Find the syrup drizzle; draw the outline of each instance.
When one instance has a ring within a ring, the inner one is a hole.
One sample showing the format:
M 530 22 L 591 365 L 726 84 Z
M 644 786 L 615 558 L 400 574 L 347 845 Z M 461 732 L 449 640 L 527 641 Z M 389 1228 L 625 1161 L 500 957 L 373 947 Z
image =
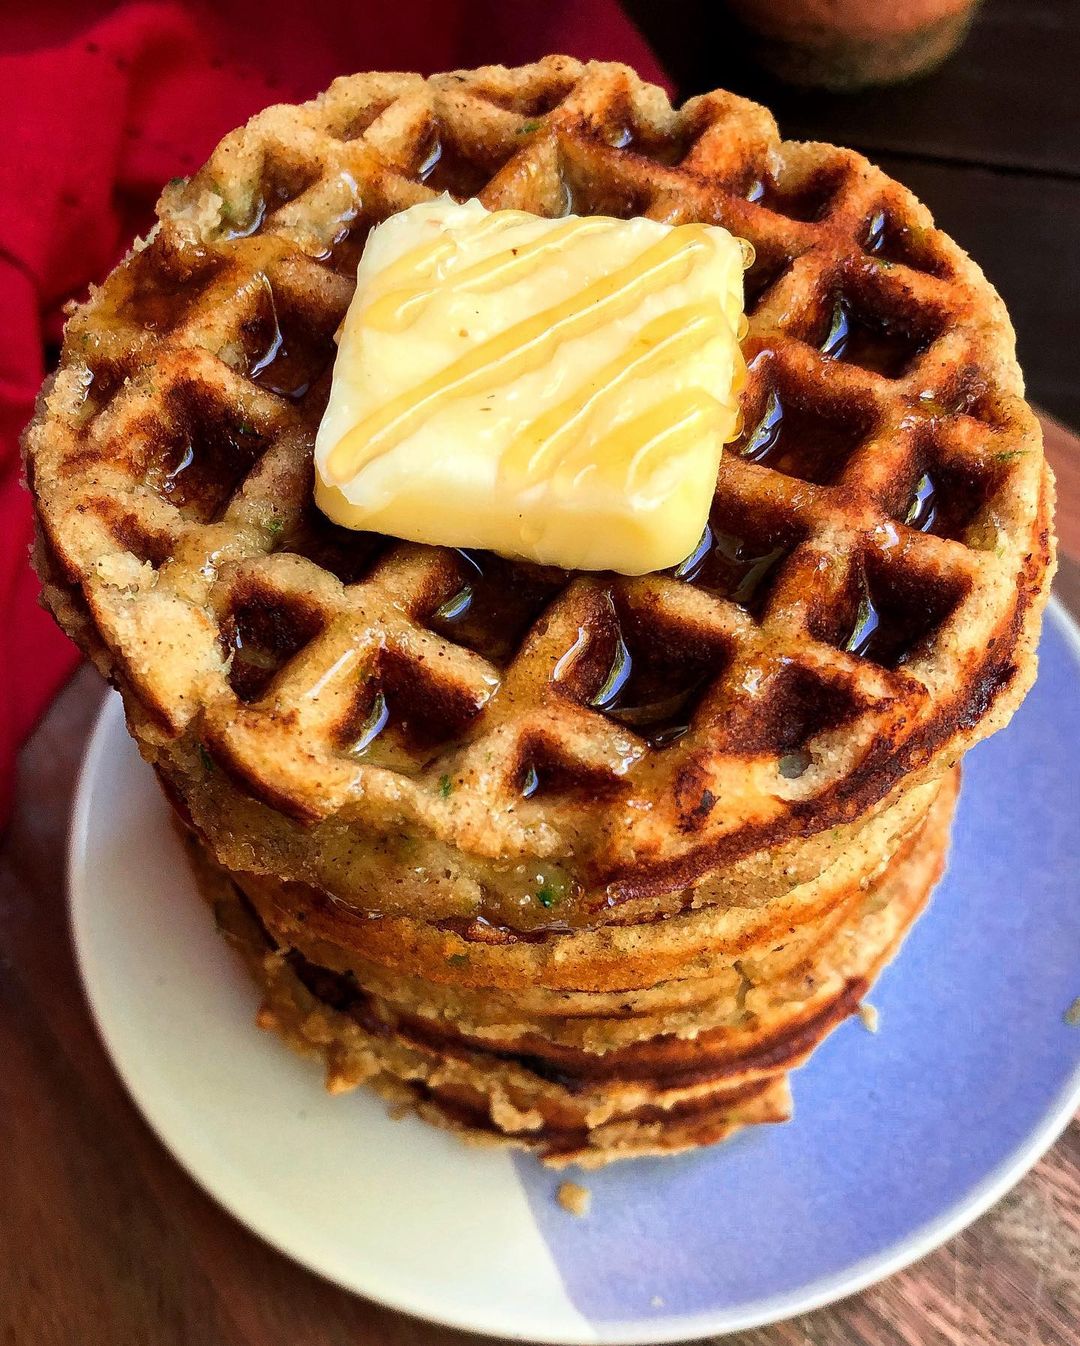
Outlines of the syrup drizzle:
M 635 671 L 633 658 L 620 640 L 621 649 L 602 690 L 604 701 L 590 703 L 631 730 L 655 748 L 667 747 L 688 732 L 696 695 L 706 682 L 706 674 L 698 670 L 689 674 L 685 670 L 681 679 L 675 669 Z
M 886 234 L 886 218 L 884 210 L 878 209 L 872 215 L 868 223 L 866 236 L 863 250 L 872 255 L 878 254 L 884 246 Z
M 672 571 L 673 578 L 692 583 L 696 581 L 709 555 L 714 543 L 714 537 L 710 525 L 706 524 L 700 540 L 692 553 Z
M 919 531 L 926 532 L 933 531 L 938 512 L 936 484 L 929 473 L 924 471 L 915 484 L 909 506 L 903 521 L 908 526 Z
M 844 361 L 891 379 L 901 377 L 924 345 L 895 327 L 867 322 L 844 297 L 840 295 L 835 302 L 830 323 L 820 347 L 822 353 L 826 358 Z
M 310 389 L 312 383 L 333 359 L 333 346 L 329 339 L 313 339 L 309 351 L 291 352 L 287 346 L 273 295 L 268 286 L 269 303 L 265 312 L 265 325 L 266 337 L 261 353 L 253 358 L 247 376 L 261 387 L 279 396 L 295 401 L 302 399 Z
M 356 475 L 362 467 L 387 452 L 450 401 L 462 396 L 497 390 L 522 374 L 545 365 L 563 342 L 586 334 L 633 311 L 650 292 L 687 278 L 701 252 L 709 246 L 703 226 L 687 225 L 676 229 L 645 249 L 634 261 L 602 277 L 557 304 L 514 325 L 468 351 L 443 370 L 391 400 L 352 428 L 330 451 L 325 470 L 331 483 L 341 485 Z M 587 221 L 573 221 L 576 232 Z
M 183 476 L 195 464 L 195 453 L 193 444 L 188 440 L 183 447 L 181 455 L 178 461 L 165 476 L 162 483 L 162 489 L 166 495 L 170 496 L 183 490 Z
M 483 580 L 484 576 L 483 568 L 474 554 L 462 549 L 454 549 L 467 568 L 467 574 L 471 577 L 463 583 L 462 587 L 442 603 L 432 614 L 432 621 L 452 624 L 466 617 L 470 611 L 475 595 L 477 582 Z
M 445 236 L 411 251 L 388 268 L 384 283 L 390 287 L 365 310 L 365 322 L 382 331 L 402 331 L 412 326 L 423 313 L 437 293 L 455 292 L 466 289 L 481 293 L 521 279 L 542 266 L 550 253 L 561 251 L 567 243 L 609 227 L 606 219 L 568 221 L 560 227 L 529 242 L 491 256 L 454 272 L 444 279 L 439 279 L 439 268 L 457 252 L 456 244 Z M 523 211 L 489 215 L 471 228 L 474 240 L 497 234 L 530 219 Z
M 620 696 L 633 670 L 633 662 L 621 632 L 616 635 L 616 646 L 610 669 L 601 686 L 588 703 L 593 708 L 604 711 L 617 707 Z
M 485 692 L 477 699 L 447 697 L 444 692 L 384 651 L 377 669 L 373 669 L 358 689 L 356 717 L 339 728 L 343 750 L 370 765 L 383 766 L 413 774 L 427 768 L 450 744 L 458 741 L 495 687 L 498 679 L 488 678 Z
M 708 525 L 695 551 L 672 573 L 674 578 L 692 583 L 706 592 L 716 593 L 737 603 L 755 615 L 760 612 L 769 589 L 769 582 L 777 566 L 792 548 L 784 542 L 756 544 Z
M 460 201 L 477 195 L 493 176 L 494 168 L 475 161 L 458 149 L 451 141 L 441 139 L 436 132 L 431 138 L 423 157 L 416 171 L 421 181 L 435 192 L 446 192 Z
M 820 485 L 829 485 L 840 475 L 852 453 L 864 437 L 866 426 L 853 409 L 835 412 L 801 407 L 797 402 L 783 401 L 777 389 L 770 391 L 761 419 L 734 447 L 734 451 L 749 461 L 799 479 Z
M 898 264 L 936 276 L 947 275 L 947 268 L 942 259 L 934 255 L 928 232 L 919 225 L 905 224 L 889 215 L 883 208 L 877 208 L 866 223 L 866 230 L 862 245 L 865 252 L 889 267 Z
M 437 134 L 433 134 L 427 147 L 424 156 L 416 170 L 420 181 L 426 183 L 439 164 L 442 156 L 443 148 L 440 138 Z
M 741 450 L 742 456 L 755 463 L 763 463 L 767 461 L 779 442 L 783 421 L 783 410 L 778 391 L 774 389 L 770 393 L 762 417 Z
M 352 755 L 364 754 L 386 727 L 389 721 L 389 710 L 384 693 L 380 690 L 374 698 L 368 715 L 361 727 L 356 739 L 351 748 Z
M 180 410 L 176 437 L 163 454 L 161 461 L 148 475 L 165 500 L 180 510 L 203 521 L 214 520 L 265 447 L 265 438 L 252 426 L 243 422 L 232 425 L 210 424 L 197 407 Z
M 460 563 L 460 585 L 432 614 L 429 620 L 432 629 L 473 650 L 496 664 L 503 664 L 514 654 L 521 640 L 553 596 L 566 584 L 566 572 L 514 563 L 490 553 L 456 550 Z
M 282 664 L 282 660 L 278 653 L 261 645 L 256 640 L 245 641 L 241 632 L 236 630 L 231 641 L 232 662 L 229 675 L 230 684 L 241 701 L 256 700 Z
M 887 573 L 879 575 L 863 570 L 857 578 L 857 602 L 849 630 L 837 643 L 841 649 L 886 668 L 898 668 L 934 633 L 954 608 L 959 595 L 957 587 L 945 585 L 929 591 L 909 592 Z
M 699 658 L 684 663 L 675 659 L 635 658 L 631 653 L 621 628 L 617 627 L 609 666 L 597 689 L 585 703 L 623 724 L 656 749 L 668 746 L 687 732 L 698 694 L 714 670 L 710 661 Z
M 724 407 L 715 398 L 699 389 L 685 389 L 617 428 L 595 444 L 575 437 L 586 421 L 618 401 L 627 381 L 653 375 L 674 366 L 724 330 L 725 317 L 716 305 L 698 303 L 672 310 L 647 323 L 623 351 L 594 376 L 594 392 L 583 399 L 578 390 L 535 420 L 508 448 L 500 463 L 500 477 L 535 483 L 556 468 L 558 477 L 568 483 L 590 465 L 613 478 L 613 485 L 633 489 L 646 472 L 656 447 L 663 443 L 666 452 L 678 452 L 710 430 L 720 431 Z
M 467 584 L 463 588 L 437 608 L 433 614 L 433 620 L 451 623 L 465 616 L 472 604 L 474 593 L 473 587 Z
M 881 615 L 871 597 L 865 576 L 861 576 L 859 599 L 852 629 L 843 644 L 843 649 L 860 657 L 873 659 L 875 649 L 880 642 Z

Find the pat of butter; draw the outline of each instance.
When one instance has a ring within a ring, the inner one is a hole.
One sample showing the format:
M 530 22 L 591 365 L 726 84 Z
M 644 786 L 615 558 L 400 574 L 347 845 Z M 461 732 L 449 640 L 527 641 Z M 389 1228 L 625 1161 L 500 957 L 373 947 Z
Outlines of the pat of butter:
M 720 227 L 598 217 L 547 219 L 516 211 L 489 212 L 476 200 L 460 204 L 445 196 L 394 215 L 371 232 L 358 268 L 356 292 L 342 325 L 329 402 L 316 439 L 316 502 L 338 524 L 431 544 L 483 549 L 570 569 L 643 573 L 679 564 L 697 545 L 707 521 L 723 444 L 735 434 L 745 367 L 740 350 L 746 246 Z

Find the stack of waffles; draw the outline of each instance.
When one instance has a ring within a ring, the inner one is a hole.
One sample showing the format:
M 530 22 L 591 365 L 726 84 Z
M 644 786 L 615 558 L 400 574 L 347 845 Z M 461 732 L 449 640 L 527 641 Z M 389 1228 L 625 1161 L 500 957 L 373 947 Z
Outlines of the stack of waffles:
M 208 897 L 264 990 L 260 1022 L 324 1063 L 331 1090 L 365 1084 L 468 1137 L 526 1145 L 554 1164 L 680 1150 L 789 1113 L 788 1074 L 860 1000 L 921 909 L 943 863 L 961 753 L 1007 721 L 1034 677 L 1034 647 L 1053 564 L 1052 487 L 1000 299 L 909 193 L 853 152 L 781 141 L 766 110 L 719 91 L 676 108 L 624 67 L 552 58 L 523 69 L 343 78 L 310 104 L 271 108 L 222 142 L 202 171 L 165 189 L 155 230 L 70 319 L 61 360 L 25 441 L 39 521 L 38 563 L 50 608 L 123 694 L 130 729 L 187 828 Z M 752 243 L 741 436 L 722 458 L 709 527 L 695 552 L 673 571 L 637 577 L 575 573 L 339 529 L 313 507 L 312 447 L 361 247 L 372 224 L 443 191 L 496 208 L 717 223 Z

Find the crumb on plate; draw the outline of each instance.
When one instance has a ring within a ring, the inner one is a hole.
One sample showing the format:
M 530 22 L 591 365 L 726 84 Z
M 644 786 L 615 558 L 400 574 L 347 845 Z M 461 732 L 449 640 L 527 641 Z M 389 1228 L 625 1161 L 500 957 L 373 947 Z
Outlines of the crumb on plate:
M 591 1203 L 591 1191 L 582 1185 L 569 1181 L 565 1181 L 558 1186 L 557 1199 L 563 1209 L 575 1216 L 582 1217 L 588 1215 Z

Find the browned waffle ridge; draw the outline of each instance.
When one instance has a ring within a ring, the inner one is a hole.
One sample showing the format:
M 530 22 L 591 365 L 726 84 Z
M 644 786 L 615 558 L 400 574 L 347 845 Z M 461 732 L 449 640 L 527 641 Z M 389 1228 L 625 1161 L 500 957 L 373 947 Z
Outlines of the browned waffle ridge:
M 856 836 L 867 817 L 1006 721 L 1034 676 L 1033 645 L 1053 563 L 1052 488 L 1002 304 L 979 270 L 904 189 L 852 151 L 782 141 L 764 108 L 720 92 L 677 108 L 623 66 L 551 58 L 517 70 L 347 77 L 308 105 L 272 107 L 223 141 L 200 172 L 164 191 L 154 233 L 70 319 L 60 363 L 26 438 L 48 603 L 122 690 L 132 731 L 224 865 L 306 883 L 361 908 L 377 891 L 384 915 L 529 928 L 625 921 L 694 904 L 764 900 L 819 871 Z M 320 518 L 311 504 L 311 448 L 359 249 L 372 223 L 444 189 L 498 207 L 717 222 L 753 242 L 743 437 L 721 461 L 708 546 L 679 572 L 636 579 L 563 573 L 346 532 Z M 379 695 L 390 710 L 390 728 L 362 755 L 353 749 Z M 602 700 L 608 672 L 625 650 L 634 668 L 618 705 Z M 588 645 L 563 680 L 552 673 L 582 629 Z
M 950 774 L 911 833 L 900 843 L 874 881 L 831 892 L 834 905 L 792 936 L 773 937 L 741 958 L 720 951 L 708 975 L 655 983 L 645 995 L 578 992 L 561 996 L 563 1013 L 531 1014 L 522 997 L 502 1000 L 493 993 L 462 996 L 410 978 L 377 986 L 365 975 L 322 967 L 266 928 L 266 883 L 233 882 L 195 848 L 205 894 L 215 905 L 222 928 L 247 961 L 265 995 L 259 1022 L 325 1064 L 328 1088 L 337 1093 L 363 1083 L 468 1137 L 535 1149 L 547 1163 L 601 1163 L 645 1153 L 664 1153 L 718 1140 L 741 1126 L 785 1119 L 791 1114 L 786 1074 L 803 1063 L 832 1027 L 854 1011 L 920 911 L 941 868 L 956 791 L 955 773 Z M 688 1003 L 684 990 L 700 980 L 708 993 L 699 1004 Z M 667 936 L 661 927 L 646 934 L 661 945 Z
M 300 952 L 308 961 L 355 977 L 384 997 L 439 1005 L 439 1014 L 501 1027 L 540 1019 L 549 1035 L 560 1022 L 567 1041 L 576 1041 L 575 1025 L 593 1020 L 599 1004 L 633 1010 L 635 1017 L 669 1012 L 672 986 L 680 987 L 679 1003 L 700 1025 L 703 1009 L 739 987 L 738 974 L 715 975 L 715 966 L 754 959 L 777 944 L 785 946 L 785 960 L 808 957 L 805 933 L 842 915 L 845 901 L 877 879 L 901 847 L 917 834 L 942 786 L 937 779 L 912 789 L 860 831 L 858 839 L 816 877 L 764 904 L 711 906 L 639 921 L 572 930 L 530 931 L 527 937 L 489 924 L 425 923 L 406 917 L 375 917 L 329 898 L 315 887 L 234 871 L 234 879 L 253 904 L 277 945 Z

